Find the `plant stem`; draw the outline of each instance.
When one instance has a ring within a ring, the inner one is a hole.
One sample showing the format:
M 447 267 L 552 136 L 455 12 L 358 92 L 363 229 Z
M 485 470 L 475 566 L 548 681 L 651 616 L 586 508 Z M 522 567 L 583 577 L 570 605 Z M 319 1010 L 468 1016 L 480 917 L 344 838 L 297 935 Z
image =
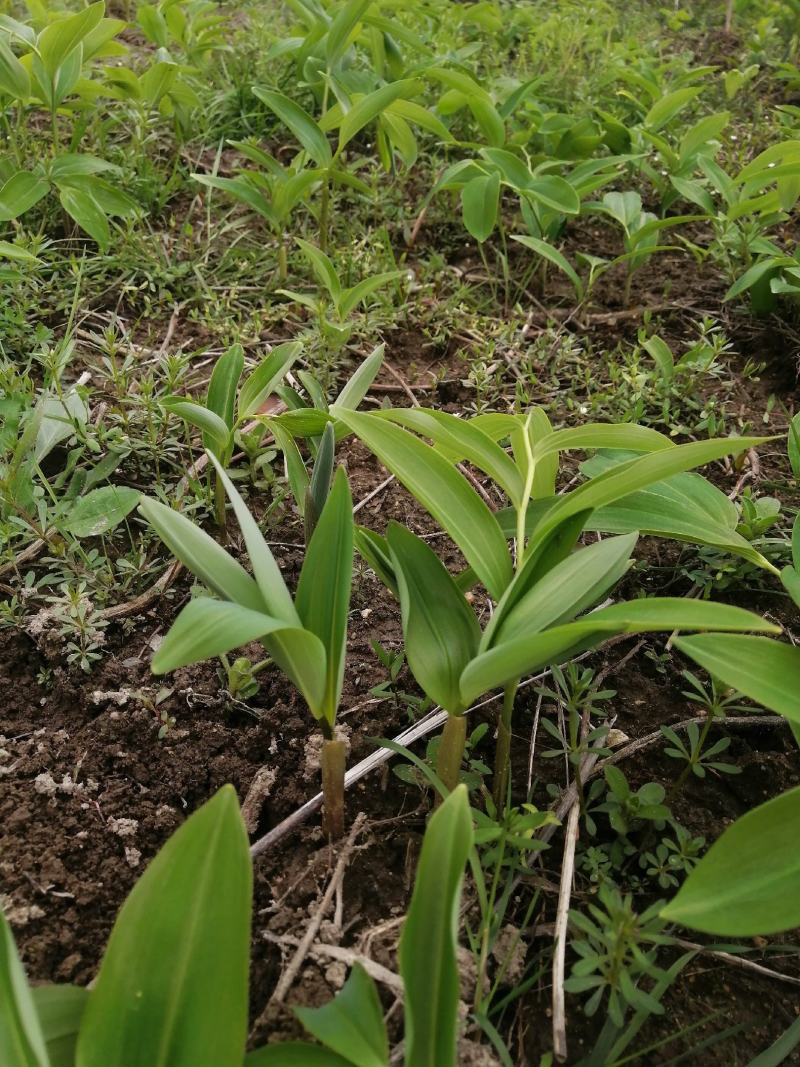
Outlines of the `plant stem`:
M 518 681 L 514 681 L 506 686 L 504 690 L 503 703 L 497 721 L 497 735 L 495 757 L 493 793 L 493 800 L 498 812 L 502 811 L 505 806 L 510 769 L 511 730 L 514 704 L 518 686 Z
M 329 214 L 330 198 L 330 194 L 329 179 L 327 175 L 323 181 L 321 191 L 319 222 L 319 245 L 322 252 L 327 253 L 328 245 Z
M 286 282 L 288 275 L 287 250 L 283 238 L 281 237 L 278 249 L 278 272 L 279 280 L 282 284 Z
M 466 718 L 462 715 L 449 715 L 444 727 L 438 751 L 437 772 L 443 783 L 450 792 L 454 790 L 459 783 L 461 765 L 464 753 L 466 740 Z
M 346 763 L 346 751 L 345 742 L 327 736 L 323 743 L 320 761 L 321 765 L 323 804 L 323 828 L 329 840 L 337 840 L 344 834 L 345 803 L 344 798 L 344 783 Z

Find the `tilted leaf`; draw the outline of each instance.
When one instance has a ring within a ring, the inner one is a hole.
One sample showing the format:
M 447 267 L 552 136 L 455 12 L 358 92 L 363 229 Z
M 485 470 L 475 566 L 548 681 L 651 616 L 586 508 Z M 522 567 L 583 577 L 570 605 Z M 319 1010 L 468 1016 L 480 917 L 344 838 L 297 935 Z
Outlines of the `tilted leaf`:
M 63 522 L 64 528 L 74 536 L 79 538 L 100 536 L 115 528 L 138 504 L 142 495 L 140 491 L 131 487 L 109 485 L 92 490 L 81 497 L 71 505 Z
M 794 723 L 800 724 L 800 649 L 790 644 L 756 636 L 713 633 L 677 639 L 674 646 L 691 658 L 724 684 L 737 689 L 752 700 L 784 716 Z
M 188 819 L 166 843 L 131 891 L 117 916 L 80 1029 L 75 1067 L 104 1067 L 123 1063 L 128 1067 L 241 1067 L 247 1032 L 252 873 L 246 833 L 233 786 L 227 785 Z
M 341 694 L 346 654 L 347 627 L 353 567 L 353 530 L 352 499 L 344 468 L 338 468 L 334 483 L 307 550 L 300 576 L 295 601 L 297 611 L 305 627 L 319 638 L 326 653 L 326 675 L 323 701 L 318 710 L 312 707 L 312 712 L 323 715 L 333 725 Z
M 495 227 L 498 212 L 500 188 L 499 173 L 495 173 L 475 177 L 462 188 L 461 197 L 464 224 L 468 232 L 481 243 L 488 239 Z
M 319 1008 L 296 1008 L 295 1013 L 308 1031 L 328 1048 L 344 1057 L 355 1067 L 389 1067 L 389 1048 L 381 1003 L 374 982 L 359 963 L 355 963 L 345 985 L 333 1000 Z
M 161 403 L 164 408 L 202 431 L 204 447 L 225 460 L 232 443 L 232 433 L 224 419 L 208 408 L 191 400 L 178 396 L 169 396 L 162 399 Z
M 325 167 L 331 163 L 332 153 L 326 137 L 312 117 L 301 107 L 283 94 L 254 86 L 252 90 L 255 96 L 270 108 L 292 132 L 313 161 L 320 167 Z
M 473 828 L 466 786 L 460 784 L 445 800 L 431 818 L 424 836 L 411 903 L 399 944 L 400 970 L 406 989 L 405 1067 L 455 1067 L 458 1030 L 459 981 L 457 957 L 457 930 L 463 872 L 473 843 Z
M 451 536 L 494 598 L 499 599 L 511 577 L 511 562 L 505 540 L 493 514 L 471 486 L 440 454 L 407 431 L 379 417 L 342 410 L 335 406 L 331 413 L 357 435 Z
M 50 1067 L 44 1036 L 35 1007 L 32 992 L 19 959 L 11 928 L 0 908 L 0 1062 L 9 1067 Z
M 241 344 L 233 344 L 217 361 L 211 375 L 206 398 L 206 407 L 223 421 L 229 430 L 233 430 L 237 388 L 244 365 L 244 352 Z M 209 443 L 204 441 L 205 447 L 210 447 Z
M 286 342 L 275 347 L 256 367 L 243 384 L 239 393 L 238 404 L 238 418 L 243 420 L 256 415 L 266 399 L 275 389 L 299 355 L 302 347 L 301 342 Z
M 75 1059 L 75 1048 L 81 1020 L 89 997 L 89 989 L 70 985 L 39 985 L 31 990 L 35 1007 L 41 1026 L 47 1049 L 49 1060 L 49 1067 L 74 1067 Z
M 706 933 L 729 937 L 750 937 L 781 932 L 800 925 L 800 850 L 796 848 L 800 827 L 800 788 L 795 788 L 746 813 L 729 826 L 690 873 L 675 897 L 660 911 L 663 918 Z
M 223 598 L 257 612 L 264 612 L 265 605 L 257 584 L 244 568 L 206 533 L 185 516 L 160 502 L 146 497 L 140 502 L 138 510 L 154 529 L 173 555 L 209 588 Z
M 459 687 L 459 680 L 463 671 L 479 650 L 480 628 L 472 609 L 435 553 L 419 538 L 398 524 L 391 523 L 387 538 L 401 606 L 405 651 L 409 667 L 425 694 L 451 714 L 457 714 L 464 710 Z
M 385 351 L 385 345 L 380 343 L 349 378 L 337 397 L 335 402 L 338 407 L 356 410 L 362 402 L 379 371 L 383 362 Z
M 401 79 L 383 86 L 359 98 L 343 117 L 339 129 L 337 156 L 343 149 L 358 133 L 378 116 L 390 103 L 401 97 L 412 97 L 418 93 L 422 87 L 420 82 L 413 79 Z

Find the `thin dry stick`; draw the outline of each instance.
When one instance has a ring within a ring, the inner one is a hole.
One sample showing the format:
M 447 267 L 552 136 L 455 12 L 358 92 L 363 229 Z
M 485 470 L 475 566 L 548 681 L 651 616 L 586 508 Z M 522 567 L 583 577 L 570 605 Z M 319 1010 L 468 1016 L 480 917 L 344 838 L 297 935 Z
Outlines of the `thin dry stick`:
M 718 959 L 732 966 L 752 972 L 761 976 L 791 984 L 800 987 L 800 978 L 789 975 L 776 971 L 750 960 L 724 951 L 712 949 L 701 944 L 682 939 L 676 939 L 676 943 L 683 948 L 700 952 Z
M 553 1047 L 555 1058 L 560 1062 L 565 1062 L 567 1055 L 566 1022 L 564 984 L 568 919 L 574 871 L 575 851 L 578 838 L 580 807 L 576 799 L 570 810 L 566 829 L 559 896 L 555 925 L 555 941 L 552 973 L 553 977 L 552 1015 Z
M 322 922 L 344 877 L 345 870 L 352 854 L 356 839 L 366 825 L 366 816 L 360 812 L 354 821 L 346 842 L 341 849 L 335 869 L 324 895 L 305 931 L 292 958 L 283 973 L 268 1003 L 283 1003 L 316 937 Z M 257 1020 L 256 1026 L 265 1021 L 263 1012 L 261 1017 Z
M 308 955 L 325 957 L 346 963 L 349 967 L 358 962 L 372 978 L 386 986 L 399 995 L 404 993 L 404 983 L 399 975 L 373 960 L 368 956 L 340 946 L 316 941 L 308 950 Z M 289 935 L 276 935 L 266 930 L 262 936 L 269 942 L 279 945 L 300 946 L 300 939 Z

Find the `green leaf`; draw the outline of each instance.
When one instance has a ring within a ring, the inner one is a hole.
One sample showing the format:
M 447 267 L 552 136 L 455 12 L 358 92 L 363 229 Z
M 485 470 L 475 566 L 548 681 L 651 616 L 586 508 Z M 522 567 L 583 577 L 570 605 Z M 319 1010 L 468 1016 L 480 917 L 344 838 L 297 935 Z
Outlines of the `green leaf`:
M 457 1046 L 459 987 L 457 959 L 457 929 L 463 872 L 474 839 L 467 789 L 460 784 L 445 800 L 431 818 L 424 837 L 411 902 L 399 945 L 400 970 L 406 989 L 405 1067 L 455 1067 Z
M 527 634 L 497 645 L 478 656 L 466 667 L 461 679 L 462 698 L 466 706 L 486 692 L 547 666 L 564 661 L 579 651 L 595 647 L 616 634 L 684 630 L 719 630 L 777 632 L 779 628 L 744 610 L 730 606 L 680 598 L 649 598 L 616 604 L 590 613 L 579 620 L 531 635 Z
M 561 214 L 570 215 L 577 215 L 580 211 L 581 202 L 579 194 L 571 184 L 563 178 L 556 175 L 535 175 L 524 190 L 525 196 L 539 202 Z
M 603 507 L 646 487 L 674 475 L 720 458 L 725 455 L 746 450 L 764 442 L 766 438 L 727 438 L 694 442 L 660 450 L 620 464 L 594 478 L 567 495 L 561 496 L 533 532 L 529 550 L 566 516 L 584 510 Z
M 538 255 L 552 263 L 565 273 L 572 283 L 577 296 L 581 299 L 583 292 L 583 284 L 577 273 L 563 254 L 550 243 L 541 239 L 525 235 L 512 235 L 512 239 L 535 251 Z
M 521 474 L 509 456 L 489 435 L 482 431 L 474 420 L 467 420 L 440 410 L 422 407 L 405 409 L 388 409 L 379 413 L 383 417 L 414 431 L 424 437 L 430 438 L 437 450 L 453 463 L 466 460 L 491 477 L 503 490 L 514 504 L 522 506 L 523 484 Z
M 10 926 L 0 908 L 0 1062 L 6 1067 L 50 1067 L 45 1041 L 35 1007 L 33 997 L 20 961 Z
M 797 846 L 800 829 L 800 788 L 795 788 L 746 813 L 725 831 L 691 872 L 675 897 L 661 911 L 662 918 L 714 935 L 730 937 L 750 937 L 781 932 L 800 925 L 800 851 Z
M 487 240 L 495 227 L 498 211 L 500 187 L 500 177 L 496 171 L 491 174 L 477 177 L 468 182 L 462 190 L 461 197 L 464 225 L 469 233 L 481 243 Z
M 0 40 L 0 90 L 16 101 L 23 101 L 31 94 L 30 79 L 27 71 L 5 40 Z
M 653 335 L 643 341 L 643 346 L 653 359 L 664 382 L 671 383 L 674 377 L 675 364 L 674 357 L 669 347 L 659 335 Z
M 322 250 L 300 237 L 294 239 L 310 263 L 319 284 L 325 288 L 333 300 L 338 302 L 341 291 L 341 284 L 335 268 L 330 258 Z
M 304 109 L 287 97 L 280 93 L 253 86 L 252 90 L 255 96 L 270 108 L 291 131 L 316 165 L 323 168 L 329 165 L 332 159 L 332 153 L 326 137 L 312 117 Z
M 221 597 L 257 612 L 264 612 L 265 605 L 257 584 L 237 561 L 233 558 L 207 534 L 185 516 L 160 502 L 149 498 L 144 498 L 137 509 L 156 531 L 173 555 L 209 588 Z
M 360 964 L 356 963 L 351 970 L 349 978 L 340 992 L 331 1002 L 319 1008 L 295 1008 L 295 1013 L 308 1031 L 328 1048 L 344 1057 L 356 1067 L 389 1067 L 389 1048 L 380 999 L 373 981 Z
M 703 91 L 698 87 L 683 87 L 665 95 L 655 102 L 643 119 L 643 125 L 652 131 L 657 131 L 665 126 L 686 106 Z
M 335 402 L 338 407 L 348 409 L 357 410 L 370 388 L 382 365 L 385 352 L 385 345 L 380 343 L 363 362 L 348 380 L 337 397 Z
M 85 153 L 63 153 L 55 158 L 50 165 L 50 175 L 55 182 L 71 178 L 91 176 L 100 173 L 105 173 L 110 171 L 117 172 L 118 168 L 112 164 L 92 155 Z
M 37 1015 L 39 1019 L 47 1048 L 50 1067 L 73 1067 L 76 1043 L 81 1020 L 89 997 L 89 990 L 81 987 L 66 985 L 43 985 L 34 987 L 31 991 Z
M 126 899 L 114 925 L 82 1023 L 78 1041 L 76 1067 L 109 1067 L 110 1063 L 132 1067 L 241 1067 L 247 1032 L 252 875 L 247 836 L 233 786 L 227 785 L 190 817 L 159 852 Z
M 76 431 L 76 427 L 84 426 L 88 417 L 88 409 L 78 390 L 73 387 L 60 396 L 45 395 L 37 402 L 37 410 L 41 419 L 36 436 L 34 451 L 35 460 L 39 463 L 59 444 L 69 439 Z
M 420 539 L 400 525 L 391 522 L 387 538 L 401 605 L 404 642 L 408 665 L 425 694 L 451 714 L 458 714 L 464 710 L 459 687 L 460 675 L 478 651 L 481 633 L 475 614 L 436 554 Z
M 37 175 L 23 171 L 18 171 L 7 180 L 0 189 L 0 221 L 5 222 L 16 219 L 41 200 L 49 191 L 49 186 L 47 182 Z
M 306 538 L 308 543 L 326 503 L 330 490 L 334 464 L 335 434 L 333 423 L 328 423 L 320 441 L 311 477 L 307 489 L 304 511 Z
M 338 11 L 332 22 L 325 39 L 325 53 L 327 64 L 329 70 L 335 65 L 345 52 L 350 44 L 351 36 L 362 16 L 371 5 L 372 0 L 349 0 Z
M 637 529 L 641 533 L 717 547 L 736 554 L 758 566 L 775 572 L 773 566 L 736 529 L 739 519 L 736 506 L 724 493 L 699 474 L 685 472 L 656 483 L 593 512 L 586 524 L 586 529 L 609 533 L 626 533 Z M 581 465 L 581 471 L 593 477 L 632 457 L 626 454 L 599 454 Z
M 161 643 L 150 665 L 154 674 L 164 674 L 190 664 L 221 655 L 274 632 L 293 628 L 283 620 L 227 601 L 218 601 L 204 595 L 190 601 L 182 610 Z
M 324 716 L 331 725 L 334 721 L 341 694 L 346 653 L 347 626 L 353 567 L 353 532 L 352 499 L 344 468 L 338 468 L 334 483 L 307 550 L 299 580 L 295 600 L 297 611 L 305 627 L 319 638 L 325 650 L 326 660 L 325 694 L 321 706 L 311 709 L 314 714 Z
M 74 536 L 79 538 L 100 536 L 115 528 L 138 504 L 142 495 L 140 491 L 130 487 L 109 485 L 92 490 L 81 497 L 69 507 L 63 527 Z
M 381 273 L 364 279 L 351 288 L 344 290 L 338 302 L 338 310 L 341 317 L 347 317 L 360 304 L 368 299 L 375 291 L 391 282 L 403 277 L 403 271 L 390 271 Z
M 59 198 L 62 206 L 69 216 L 85 231 L 93 238 L 103 252 L 109 247 L 111 234 L 107 217 L 93 196 L 89 193 L 70 186 L 59 186 Z
M 292 435 L 276 420 L 270 419 L 265 421 L 265 425 L 272 432 L 276 445 L 283 453 L 286 476 L 296 505 L 301 515 L 305 513 L 306 496 L 310 482 L 303 458 Z
M 735 688 L 754 701 L 783 715 L 791 721 L 800 724 L 800 650 L 792 645 L 762 637 L 721 634 L 707 634 L 699 636 L 678 639 L 674 646 L 698 663 L 724 684 Z
M 339 127 L 338 155 L 349 142 L 364 128 L 384 111 L 389 104 L 401 97 L 411 97 L 417 94 L 422 86 L 415 79 L 401 79 L 385 85 L 361 97 L 344 116 Z
M 800 411 L 792 417 L 789 427 L 787 446 L 788 448 L 788 454 L 793 475 L 796 481 L 800 482 Z
M 52 78 L 65 59 L 88 35 L 102 21 L 105 11 L 105 0 L 99 0 L 78 13 L 58 19 L 46 26 L 37 39 L 36 49 L 47 72 Z
M 541 438 L 537 437 L 533 447 L 534 456 L 537 461 L 550 453 L 573 449 L 627 449 L 634 452 L 650 452 L 674 447 L 674 443 L 665 435 L 650 428 L 633 424 L 617 424 L 587 423 L 583 425 L 554 431 Z
M 232 442 L 232 433 L 223 418 L 205 406 L 179 396 L 167 396 L 161 402 L 164 408 L 202 431 L 204 446 L 215 454 L 226 459 Z
M 515 598 L 516 583 L 526 581 L 525 567 L 519 571 L 496 610 L 482 642 L 481 650 L 573 619 L 599 600 L 621 579 L 628 569 L 639 534 L 633 533 L 626 536 L 608 538 L 576 551 L 552 568 L 519 598 Z
M 468 482 L 434 449 L 420 441 L 409 432 L 377 416 L 345 411 L 335 407 L 331 413 L 353 431 L 452 537 L 495 600 L 499 600 L 511 577 L 511 562 L 505 540 L 495 517 Z
M 206 398 L 206 407 L 222 420 L 230 432 L 234 426 L 234 415 L 238 383 L 244 366 L 244 352 L 241 344 L 233 344 L 217 361 L 211 375 Z M 209 441 L 214 442 L 214 434 L 209 434 Z M 204 440 L 205 447 L 211 447 L 210 443 Z
M 238 416 L 240 420 L 251 418 L 258 413 L 265 400 L 275 389 L 299 355 L 302 347 L 301 342 L 286 342 L 275 347 L 256 367 L 243 384 L 239 393 L 238 406 Z

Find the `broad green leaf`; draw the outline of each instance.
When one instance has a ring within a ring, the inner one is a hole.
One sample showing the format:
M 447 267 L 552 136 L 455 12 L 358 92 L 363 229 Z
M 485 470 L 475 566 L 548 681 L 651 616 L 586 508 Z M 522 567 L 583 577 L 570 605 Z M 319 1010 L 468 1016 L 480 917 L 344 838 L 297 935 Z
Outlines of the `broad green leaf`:
M 241 344 L 233 344 L 217 361 L 211 375 L 206 398 L 206 407 L 223 421 L 229 430 L 233 430 L 237 388 L 244 365 L 244 352 Z M 204 441 L 205 448 L 212 447 L 211 443 Z M 210 434 L 210 441 L 214 442 L 214 435 Z
M 451 714 L 458 714 L 464 710 L 460 695 L 459 682 L 462 672 L 478 651 L 481 633 L 474 612 L 435 553 L 420 539 L 400 525 L 391 523 L 387 538 L 401 606 L 405 651 L 409 667 L 425 694 Z
M 282 94 L 255 86 L 251 89 L 255 96 L 269 107 L 291 131 L 317 166 L 324 168 L 330 164 L 332 157 L 331 150 L 326 137 L 312 117 L 301 106 Z
M 360 98 L 344 116 L 339 127 L 338 155 L 343 149 L 356 135 L 379 115 L 390 103 L 401 97 L 413 97 L 421 90 L 421 83 L 413 79 L 402 79 L 387 84 Z
M 371 5 L 372 0 L 348 0 L 337 13 L 332 22 L 325 39 L 325 54 L 329 70 L 333 67 L 346 51 L 350 43 L 353 32 L 362 16 Z
M 154 499 L 146 498 L 140 502 L 138 510 L 154 529 L 173 555 L 209 588 L 223 598 L 256 612 L 264 612 L 265 606 L 258 585 L 247 573 L 244 568 L 207 534 L 182 514 Z
M 552 452 L 574 449 L 626 449 L 639 452 L 649 452 L 675 447 L 673 442 L 665 435 L 653 429 L 633 424 L 588 424 L 555 431 L 534 442 L 534 457 L 538 460 Z
M 305 508 L 306 495 L 309 485 L 309 479 L 305 464 L 295 441 L 289 432 L 276 420 L 265 420 L 265 424 L 272 433 L 276 444 L 283 453 L 286 476 L 299 512 L 303 515 Z
M 105 12 L 105 0 L 99 0 L 76 14 L 54 20 L 42 31 L 37 40 L 36 49 L 47 72 L 52 78 L 66 58 L 88 35 L 101 21 Z
M 781 581 L 784 587 L 798 608 L 800 608 L 800 573 L 793 567 L 786 566 L 781 571 Z
M 209 460 L 215 468 L 233 508 L 244 539 L 254 576 L 267 613 L 291 626 L 300 626 L 300 620 L 280 571 L 272 553 L 255 520 L 222 465 L 213 454 L 209 453 Z
M 0 1062 L 6 1067 L 50 1067 L 43 1033 L 35 1008 L 31 990 L 20 961 L 10 926 L 0 908 Z
M 710 934 L 729 937 L 751 937 L 782 932 L 800 925 L 800 851 L 797 846 L 800 829 L 800 788 L 795 788 L 748 812 L 727 828 L 689 875 L 677 894 L 660 912 L 665 919 Z
M 330 724 L 334 722 L 341 694 L 346 653 L 347 628 L 353 566 L 353 532 L 352 499 L 344 468 L 339 468 L 334 483 L 307 550 L 300 576 L 295 600 L 297 611 L 305 627 L 319 638 L 326 653 L 325 695 L 318 711 L 312 707 L 312 712 L 324 715 Z
M 226 458 L 232 441 L 232 432 L 222 417 L 203 405 L 179 396 L 168 396 L 161 401 L 164 408 L 202 431 L 204 446 L 218 456 Z
M 50 166 L 50 174 L 53 180 L 58 182 L 64 179 L 88 176 L 111 171 L 117 172 L 119 168 L 99 158 L 86 153 L 63 153 L 55 158 Z
M 89 997 L 89 989 L 70 985 L 42 985 L 33 987 L 31 991 L 47 1049 L 50 1067 L 73 1067 L 76 1042 L 82 1017 Z
M 49 191 L 49 186 L 47 182 L 37 175 L 23 171 L 19 171 L 6 180 L 0 189 L 0 221 L 5 222 L 16 219 L 41 200 Z
M 30 79 L 27 71 L 5 40 L 0 40 L 0 91 L 10 96 L 12 100 L 23 101 L 30 95 Z
M 355 963 L 343 988 L 333 1000 L 319 1008 L 296 1008 L 295 1013 L 309 1033 L 331 1050 L 340 1054 L 356 1067 L 389 1067 L 389 1048 L 381 1003 L 374 982 L 359 963 Z
M 221 655 L 280 630 L 293 629 L 285 621 L 228 601 L 219 601 L 202 595 L 190 601 L 182 610 L 161 643 L 152 660 L 151 668 L 155 674 L 165 674 L 181 667 Z
M 115 528 L 138 504 L 142 495 L 140 491 L 131 487 L 109 485 L 92 490 L 81 497 L 71 505 L 64 521 L 64 528 L 74 536 L 79 538 L 100 536 Z
M 388 409 L 377 414 L 430 439 L 438 450 L 453 463 L 467 460 L 493 479 L 504 491 L 512 502 L 522 504 L 523 483 L 519 471 L 506 452 L 471 420 L 463 419 L 449 413 L 429 408 L 409 408 L 405 409 Z
M 771 563 L 736 531 L 739 518 L 736 506 L 727 496 L 699 474 L 684 472 L 647 487 L 593 512 L 586 524 L 587 530 L 610 533 L 625 533 L 637 530 L 644 534 L 655 535 L 702 545 L 711 545 L 741 556 L 757 566 L 776 572 Z M 632 457 L 625 453 L 599 454 L 581 465 L 581 471 L 593 477 Z
M 659 335 L 653 335 L 643 341 L 643 346 L 653 359 L 664 382 L 669 383 L 674 379 L 675 361 L 672 352 L 664 340 Z
M 616 634 L 670 631 L 679 629 L 777 632 L 778 628 L 745 610 L 729 606 L 680 598 L 649 598 L 617 604 L 592 612 L 577 621 L 504 642 L 482 653 L 466 667 L 461 679 L 462 699 L 467 706 L 484 693 L 544 667 L 564 661 L 579 651 L 594 647 Z
M 250 1053 L 244 1058 L 244 1067 L 352 1067 L 352 1061 L 322 1047 L 300 1042 L 288 1042 L 277 1044 L 271 1044 Z
M 308 260 L 319 284 L 325 288 L 333 299 L 337 302 L 342 290 L 340 280 L 331 259 L 319 248 L 302 238 L 297 237 L 295 240 Z
M 491 101 L 481 98 L 470 98 L 467 102 L 470 109 L 484 136 L 491 146 L 502 147 L 506 139 L 505 124 L 502 117 Z
M 130 1067 L 241 1067 L 247 1032 L 252 874 L 247 837 L 233 786 L 227 785 L 189 818 L 167 842 L 132 889 L 117 917 L 81 1024 L 75 1067 L 107 1067 L 114 1063 Z
M 109 246 L 111 234 L 108 218 L 93 196 L 89 193 L 70 186 L 59 186 L 59 198 L 62 206 L 69 216 L 97 243 L 101 250 L 105 251 Z
M 715 460 L 729 454 L 747 450 L 764 442 L 765 438 L 742 437 L 699 441 L 660 450 L 620 464 L 585 483 L 572 492 L 559 498 L 534 531 L 530 544 L 535 544 L 566 516 L 584 510 L 603 507 L 648 486 L 679 473 Z
M 455 1067 L 458 1030 L 459 981 L 457 959 L 459 907 L 463 874 L 473 841 L 472 821 L 466 787 L 460 784 L 445 800 L 430 820 L 423 841 L 412 898 L 399 946 L 400 971 L 406 986 L 405 1067 Z
M 287 342 L 275 347 L 257 366 L 243 384 L 239 393 L 238 406 L 238 416 L 240 420 L 251 418 L 258 413 L 265 400 L 275 389 L 299 355 L 302 345 L 298 342 Z
M 40 417 L 34 448 L 35 459 L 39 464 L 59 444 L 68 439 L 76 432 L 76 427 L 84 426 L 88 417 L 88 410 L 85 402 L 77 389 L 71 388 L 60 396 L 46 395 L 39 400 L 36 407 Z
M 505 540 L 495 517 L 468 482 L 433 448 L 418 440 L 413 434 L 379 417 L 341 410 L 336 406 L 331 413 L 357 435 L 451 536 L 495 600 L 499 600 L 511 577 L 511 562 Z
M 703 91 L 698 87 L 683 87 L 667 94 L 655 102 L 643 119 L 644 126 L 653 131 L 657 131 L 668 124 L 677 114 Z
M 351 288 L 344 290 L 338 303 L 339 314 L 343 317 L 350 315 L 356 307 L 367 300 L 375 291 L 391 282 L 403 277 L 403 271 L 390 271 L 381 273 L 364 279 Z
M 307 536 L 307 541 L 315 528 L 325 505 L 331 486 L 334 464 L 335 434 L 333 424 L 328 423 L 322 436 L 314 462 L 312 474 L 308 486 L 305 512 Z
M 246 176 L 242 175 L 232 178 L 227 178 L 197 173 L 193 173 L 192 178 L 209 188 L 220 190 L 251 207 L 273 225 L 277 225 L 277 217 L 270 202 L 263 191 L 256 188 Z
M 756 636 L 724 634 L 705 634 L 698 636 L 676 639 L 675 646 L 726 685 L 735 688 L 754 701 L 783 715 L 791 721 L 800 724 L 800 649 L 790 644 Z
M 341 408 L 356 410 L 359 406 L 368 392 L 383 363 L 385 351 L 385 344 L 379 344 L 350 377 L 335 400 L 336 405 Z
M 354 545 L 356 550 L 396 599 L 400 598 L 391 557 L 386 538 L 365 527 L 356 525 L 354 533 Z
M 538 255 L 552 263 L 565 273 L 572 283 L 579 298 L 583 295 L 583 284 L 577 273 L 563 254 L 550 243 L 541 239 L 525 235 L 512 235 L 512 239 L 535 251 Z
M 688 129 L 681 139 L 679 147 L 679 155 L 681 162 L 687 161 L 698 152 L 708 148 L 710 142 L 715 141 L 730 121 L 730 112 L 725 111 L 707 116 L 700 120 Z
M 518 599 L 514 599 L 515 585 L 518 579 L 525 579 L 524 571 L 520 571 L 511 584 L 504 600 L 500 602 L 487 629 L 481 646 L 482 650 L 571 620 L 602 598 L 623 576 L 628 569 L 638 535 L 634 533 L 625 536 L 608 538 L 576 551 L 555 566 Z M 513 605 L 505 611 L 506 599 Z
M 788 454 L 793 475 L 796 481 L 800 482 L 800 411 L 793 416 L 790 423 L 787 442 Z
M 495 227 L 498 211 L 500 188 L 499 174 L 495 172 L 491 174 L 474 178 L 465 185 L 461 193 L 461 198 L 464 224 L 468 232 L 478 241 L 482 243 L 488 239 Z
M 569 215 L 577 215 L 580 211 L 581 202 L 578 193 L 570 183 L 557 175 L 537 174 L 531 180 L 524 191 L 525 196 L 541 203 L 559 213 Z

